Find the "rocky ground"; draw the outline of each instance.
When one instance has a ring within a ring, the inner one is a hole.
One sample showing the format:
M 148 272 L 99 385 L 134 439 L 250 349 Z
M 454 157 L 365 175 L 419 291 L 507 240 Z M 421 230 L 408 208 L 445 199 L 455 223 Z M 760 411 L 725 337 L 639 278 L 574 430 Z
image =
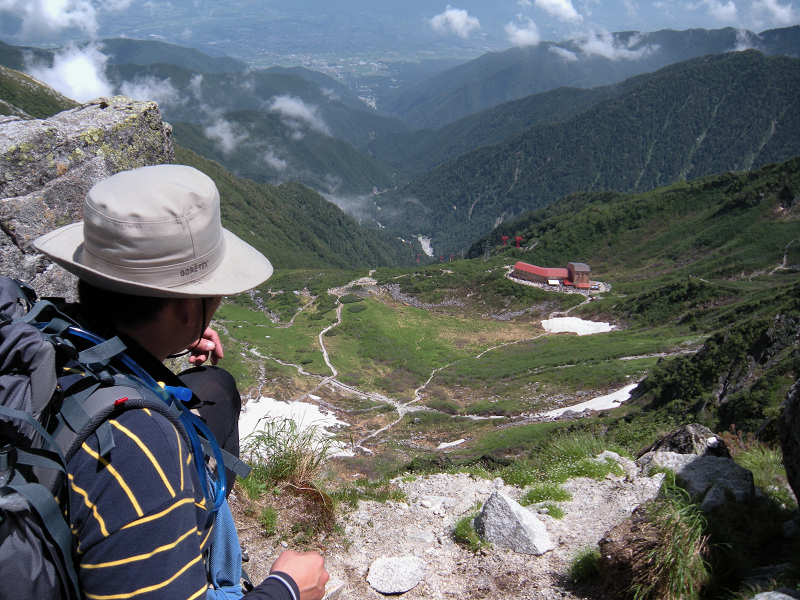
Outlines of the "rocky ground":
M 425 575 L 421 582 L 402 596 L 409 599 L 428 598 L 563 599 L 600 597 L 590 589 L 583 589 L 568 580 L 569 563 L 579 549 L 594 545 L 615 524 L 629 516 L 634 508 L 656 494 L 663 476 L 639 477 L 631 461 L 626 461 L 628 476 L 610 476 L 601 481 L 578 477 L 563 485 L 573 495 L 570 501 L 558 503 L 565 513 L 561 520 L 538 512 L 537 507 L 528 507 L 545 525 L 555 549 L 540 556 L 520 554 L 496 546 L 473 553 L 456 544 L 452 536 L 452 527 L 461 517 L 471 513 L 477 501 L 484 502 L 496 490 L 514 499 L 520 498 L 521 490 L 504 484 L 499 478 L 493 481 L 473 477 L 467 474 L 441 474 L 395 480 L 408 500 L 385 502 L 361 501 L 355 510 L 344 509 L 336 518 L 338 532 L 316 537 L 308 546 L 323 552 L 331 578 L 326 598 L 356 600 L 382 598 L 367 581 L 370 566 L 381 557 L 417 557 L 425 563 Z M 245 514 L 248 503 L 241 494 L 231 503 L 240 526 L 240 538 L 250 557 L 247 567 L 254 581 L 259 581 L 268 573 L 269 565 L 284 548 L 295 546 L 274 536 L 266 537 L 254 518 Z

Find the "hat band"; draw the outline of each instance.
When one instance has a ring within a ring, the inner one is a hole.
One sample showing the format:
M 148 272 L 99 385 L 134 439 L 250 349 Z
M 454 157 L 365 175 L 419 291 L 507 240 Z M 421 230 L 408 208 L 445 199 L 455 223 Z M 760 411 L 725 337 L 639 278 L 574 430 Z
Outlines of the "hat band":
M 127 281 L 147 286 L 171 288 L 195 282 L 212 273 L 222 261 L 225 255 L 225 236 L 220 236 L 219 241 L 214 248 L 204 255 L 174 264 L 163 266 L 135 267 L 125 266 L 109 262 L 90 253 L 86 248 L 85 244 L 81 244 L 74 256 L 75 262 L 104 276 L 123 281 Z

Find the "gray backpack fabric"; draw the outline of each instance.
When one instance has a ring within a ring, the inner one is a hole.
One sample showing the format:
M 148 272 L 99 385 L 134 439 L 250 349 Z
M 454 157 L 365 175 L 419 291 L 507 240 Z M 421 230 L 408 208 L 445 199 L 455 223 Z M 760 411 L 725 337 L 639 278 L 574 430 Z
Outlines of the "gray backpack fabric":
M 0 600 L 61 599 L 81 598 L 74 557 L 75 543 L 68 525 L 69 505 L 66 471 L 67 462 L 89 436 L 96 434 L 101 455 L 106 455 L 114 446 L 112 428 L 107 420 L 126 409 L 145 408 L 161 413 L 173 423 L 188 445 L 191 441 L 179 419 L 180 407 L 169 405 L 137 378 L 108 367 L 111 359 L 121 354 L 126 346 L 117 338 L 99 343 L 85 343 L 83 351 L 78 351 L 69 334 L 75 324 L 47 300 L 35 302 L 35 293 L 23 284 L 0 275 L 0 583 Z M 66 365 L 80 368 L 80 375 L 58 375 Z M 128 398 L 123 404 L 118 403 L 121 394 Z

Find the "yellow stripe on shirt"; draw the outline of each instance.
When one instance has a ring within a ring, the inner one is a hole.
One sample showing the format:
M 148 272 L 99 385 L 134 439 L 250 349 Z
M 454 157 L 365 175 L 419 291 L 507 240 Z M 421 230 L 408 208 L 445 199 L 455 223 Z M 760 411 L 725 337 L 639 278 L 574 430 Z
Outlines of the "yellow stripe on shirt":
M 77 493 L 83 496 L 86 506 L 91 509 L 92 512 L 100 527 L 102 533 L 104 537 L 108 537 L 109 533 L 106 528 L 104 521 L 97 510 L 96 505 L 92 502 L 90 500 L 87 492 L 74 483 L 74 476 L 70 473 L 68 475 L 72 489 Z
M 97 453 L 89 446 L 84 442 L 81 448 L 107 469 L 117 481 L 128 497 L 138 516 L 143 516 L 143 512 L 133 493 L 118 471 L 104 458 Z
M 158 519 L 164 516 L 173 510 L 187 503 L 191 503 L 196 504 L 192 498 L 183 498 L 162 512 L 142 518 L 127 524 L 121 529 L 125 529 L 150 522 Z
M 111 424 L 131 438 L 147 457 L 153 465 L 165 486 L 172 497 L 176 495 L 163 470 L 153 454 L 135 434 L 112 418 Z
M 96 600 L 120 600 L 137 596 L 158 590 L 168 586 L 177 579 L 190 568 L 197 563 L 202 560 L 202 556 L 198 556 L 183 567 L 174 575 L 165 581 L 128 593 L 109 595 L 98 595 L 86 593 L 86 597 Z
M 82 563 L 81 566 L 82 569 L 96 569 L 113 567 L 138 561 L 146 560 L 162 552 L 173 549 L 184 540 L 198 530 L 194 527 L 188 531 L 173 542 L 162 546 L 148 553 L 132 556 L 127 558 L 109 562 L 92 564 Z

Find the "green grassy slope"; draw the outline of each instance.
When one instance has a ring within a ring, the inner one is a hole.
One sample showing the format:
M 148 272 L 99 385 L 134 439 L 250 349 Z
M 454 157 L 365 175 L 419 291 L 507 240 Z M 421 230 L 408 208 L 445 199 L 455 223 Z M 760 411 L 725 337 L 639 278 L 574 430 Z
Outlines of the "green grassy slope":
M 710 174 L 746 169 L 787 159 L 800 154 L 800 102 L 794 90 L 800 89 L 800 59 L 766 56 L 754 50 L 706 57 L 668 67 L 620 96 L 598 104 L 565 123 L 537 126 L 505 142 L 481 148 L 426 173 L 381 205 L 401 205 L 404 197 L 418 198 L 431 212 L 407 211 L 401 225 L 419 228 L 422 233 L 432 234 L 438 252 L 451 251 L 491 230 L 498 222 L 511 219 L 572 192 L 595 190 L 639 191 Z
M 43 119 L 62 111 L 75 107 L 78 103 L 65 97 L 46 85 L 16 70 L 0 66 L 0 115 L 13 115 Z

